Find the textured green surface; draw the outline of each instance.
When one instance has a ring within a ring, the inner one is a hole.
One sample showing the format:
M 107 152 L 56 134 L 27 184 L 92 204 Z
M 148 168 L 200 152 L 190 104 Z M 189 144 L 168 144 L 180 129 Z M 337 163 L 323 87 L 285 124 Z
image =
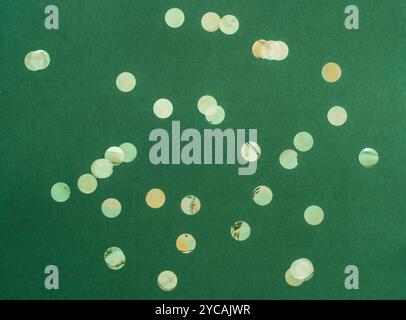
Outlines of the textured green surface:
M 323 0 L 249 1 L 128 1 L 86 0 L 52 1 L 60 10 L 60 31 L 50 31 L 43 28 L 44 10 L 49 1 L 1 0 L 0 5 L 0 50 L 1 56 L 0 115 L 0 143 L 2 150 L 0 228 L 0 298 L 84 298 L 129 299 L 256 298 L 260 299 L 347 298 L 406 298 L 406 279 L 405 130 L 406 126 L 405 53 L 406 2 L 401 0 L 381 1 L 327 1 Z M 237 166 L 152 166 L 148 160 L 148 132 L 157 127 L 170 128 L 171 120 L 180 120 L 182 127 L 206 128 L 210 126 L 196 108 L 196 101 L 204 94 L 212 94 L 226 111 L 226 117 L 220 128 L 257 128 L 262 154 L 254 176 L 237 176 Z M 95 193 L 86 196 L 77 190 L 76 183 L 79 176 L 89 171 L 92 161 L 103 156 L 107 147 L 129 141 L 138 148 L 137 160 L 117 167 L 112 177 L 100 181 Z M 299 166 L 293 170 L 283 170 L 278 162 L 280 151 L 292 147 L 294 134 L 301 131 L 309 131 L 315 140 L 313 150 L 301 155 Z M 233 36 L 202 31 L 199 20 L 206 11 L 236 15 L 240 22 L 240 30 Z M 275 63 L 253 58 L 250 48 L 256 39 L 284 40 L 291 51 L 287 60 Z M 315 266 L 315 276 L 298 289 L 285 284 L 284 275 L 293 260 L 308 257 Z M 50 54 L 51 64 L 45 71 L 29 72 L 24 65 L 25 53 L 43 48 Z M 103 258 L 104 250 L 116 245 L 124 251 L 127 260 L 124 268 L 118 271 L 107 269 Z M 360 9 L 360 31 L 344 30 L 344 6 L 357 3 Z M 343 76 L 339 82 L 330 85 L 321 79 L 321 67 L 331 60 L 342 66 Z M 60 272 L 60 291 L 47 291 L 44 287 L 44 267 L 50 264 L 58 265 Z M 360 291 L 349 291 L 344 288 L 344 267 L 350 264 L 358 265 L 360 272 Z M 112 221 L 100 213 L 101 202 L 109 196 L 119 199 L 123 207 L 121 215 Z M 304 209 L 314 203 L 325 210 L 325 221 L 317 228 L 307 225 L 303 217 Z M 156 284 L 157 275 L 164 270 L 172 270 L 178 275 L 178 286 L 173 292 L 163 292 Z M 175 107 L 172 118 L 159 120 L 152 113 L 153 102 L 162 97 L 170 99 Z M 332 105 L 342 105 L 348 111 L 348 122 L 342 127 L 332 127 L 325 117 Z M 123 71 L 133 72 L 137 80 L 136 88 L 129 94 L 120 93 L 115 86 L 116 76 Z M 252 202 L 251 193 L 258 185 L 269 185 L 275 197 L 269 206 L 261 207 Z M 379 151 L 380 161 L 375 169 L 363 169 L 358 162 L 358 154 L 366 146 Z M 195 194 L 202 201 L 202 208 L 196 216 L 187 216 L 180 210 L 180 201 L 186 194 Z M 181 28 L 171 29 L 164 23 L 164 13 L 171 7 L 182 7 L 186 20 Z M 51 185 L 64 180 L 73 190 L 67 203 L 55 203 L 50 196 Z M 146 191 L 155 187 L 166 191 L 166 203 L 161 209 L 153 210 L 144 201 Z M 175 239 L 182 233 L 191 233 L 198 244 L 194 253 L 183 255 L 176 250 Z M 243 242 L 232 240 L 230 226 L 237 220 L 246 221 L 252 227 L 250 239 Z

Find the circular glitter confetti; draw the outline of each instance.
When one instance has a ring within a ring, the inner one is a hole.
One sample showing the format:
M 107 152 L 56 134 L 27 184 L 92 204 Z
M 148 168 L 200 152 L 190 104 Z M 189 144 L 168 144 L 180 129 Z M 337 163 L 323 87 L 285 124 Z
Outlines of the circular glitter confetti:
M 207 121 L 211 124 L 213 125 L 217 125 L 223 122 L 225 118 L 225 112 L 222 106 L 216 106 L 216 108 L 214 112 L 211 112 L 212 107 L 208 108 L 208 109 L 205 116 Z
M 101 206 L 102 213 L 107 217 L 110 218 L 114 218 L 118 216 L 121 212 L 122 206 L 121 208 L 121 204 L 117 199 L 111 198 L 107 198 L 109 199 L 104 200 Z
M 86 173 L 79 177 L 78 181 L 77 182 L 78 189 L 83 193 L 88 194 L 92 193 L 96 190 L 97 186 L 97 180 L 92 174 Z
M 290 268 L 289 270 L 294 279 L 300 280 L 304 280 L 308 278 L 314 273 L 314 268 L 312 263 L 309 259 L 303 258 L 296 260 L 292 263 Z
M 347 113 L 345 109 L 343 107 L 339 106 L 334 106 L 328 111 L 327 116 L 328 121 L 334 126 L 342 126 L 347 120 Z
M 279 53 L 279 55 L 274 58 L 274 59 L 278 61 L 282 61 L 282 60 L 286 59 L 289 53 L 289 48 L 287 44 L 285 42 L 281 41 L 276 41 L 280 48 Z
M 261 54 L 260 54 L 262 58 L 270 60 L 281 61 L 285 59 L 288 55 L 289 51 L 288 47 L 286 43 L 282 41 L 277 41 L 269 40 L 264 43 L 261 49 Z
M 124 152 L 124 162 L 127 163 L 134 161 L 137 155 L 137 151 L 136 147 L 132 144 L 128 142 L 127 142 L 120 145 L 120 149 Z
M 379 160 L 379 156 L 377 151 L 371 148 L 364 148 L 359 154 L 359 161 L 362 166 L 366 168 L 371 168 L 375 166 L 378 162 Z
M 158 118 L 165 119 L 171 116 L 171 115 L 173 111 L 173 106 L 171 102 L 168 99 L 162 98 L 160 99 L 159 99 L 154 103 L 153 110 L 154 113 Z
M 241 154 L 243 159 L 249 162 L 253 162 L 258 160 L 260 157 L 261 153 L 261 149 L 259 145 L 255 142 L 250 141 L 248 142 L 243 144 L 241 148 Z
M 107 159 L 97 159 L 92 163 L 91 168 L 92 175 L 99 179 L 102 179 L 107 178 L 111 176 L 113 172 L 113 165 L 111 161 Z
M 296 167 L 298 164 L 298 155 L 296 151 L 290 149 L 286 149 L 288 150 L 285 150 L 280 154 L 279 161 L 282 167 L 290 170 L 296 168 Z
M 194 237 L 190 234 L 183 234 L 179 236 L 176 241 L 176 246 L 179 251 L 185 254 L 191 253 L 195 249 L 196 245 L 196 241 Z
M 116 79 L 116 85 L 119 90 L 126 93 L 131 91 L 135 88 L 136 82 L 136 80 L 133 74 L 129 72 L 123 72 L 119 74 Z
M 160 273 L 157 279 L 157 283 L 160 288 L 165 291 L 172 291 L 177 285 L 177 277 L 175 273 L 171 271 L 167 270 Z
M 324 211 L 318 206 L 314 205 L 307 207 L 304 213 L 304 218 L 307 223 L 314 226 L 319 225 L 324 219 Z
M 340 67 L 338 64 L 331 62 L 323 66 L 322 71 L 322 76 L 324 80 L 330 83 L 333 83 L 339 80 L 341 77 L 342 72 Z
M 46 51 L 42 50 L 35 50 L 37 51 L 32 51 L 26 54 L 24 61 L 26 68 L 31 71 L 37 71 L 46 69 L 49 66 L 50 62 L 50 57 L 48 53 Z
M 165 21 L 168 26 L 172 28 L 177 28 L 183 25 L 183 24 L 185 20 L 185 16 L 182 10 L 178 8 L 172 8 L 168 10 L 165 15 Z
M 62 182 L 58 182 L 53 185 L 51 189 L 51 197 L 57 202 L 64 202 L 68 200 L 70 198 L 70 194 L 71 192 L 70 188 L 66 183 Z
M 311 134 L 307 132 L 301 132 L 297 134 L 296 135 L 293 142 L 296 149 L 302 152 L 306 152 L 310 150 L 313 146 L 313 138 Z
M 215 98 L 209 95 L 204 95 L 206 96 L 202 96 L 198 101 L 197 105 L 199 112 L 205 115 L 210 107 L 215 108 L 217 107 L 217 102 Z M 212 110 L 211 112 L 214 113 L 216 109 Z
M 255 58 L 263 58 L 262 55 L 262 49 L 266 41 L 267 40 L 262 39 L 260 40 L 255 41 L 252 47 L 252 53 Z
M 231 235 L 234 239 L 239 241 L 243 241 L 249 238 L 251 231 L 250 227 L 246 222 L 242 221 L 236 221 L 231 228 Z
M 113 166 L 117 166 L 121 164 L 124 160 L 125 154 L 124 156 L 124 152 L 121 148 L 114 146 L 109 148 L 108 148 L 105 153 L 104 157 L 112 162 Z
M 239 22 L 237 18 L 233 15 L 224 15 L 220 20 L 220 29 L 223 33 L 227 35 L 231 35 L 237 32 L 239 28 Z
M 218 14 L 214 12 L 208 12 L 204 14 L 201 20 L 201 24 L 203 29 L 208 32 L 213 32 L 217 31 L 220 27 L 220 18 Z
M 200 211 L 201 205 L 199 198 L 193 195 L 186 195 L 182 200 L 180 205 L 183 212 L 188 215 L 192 215 L 196 214 Z
M 270 188 L 266 186 L 259 186 L 255 188 L 253 192 L 253 199 L 255 203 L 261 206 L 265 206 L 269 204 L 272 200 L 273 196 L 273 194 Z
M 289 286 L 297 287 L 301 285 L 304 281 L 305 280 L 301 280 L 294 278 L 289 269 L 288 269 L 285 274 L 285 280 Z
M 120 248 L 116 247 L 110 247 L 105 251 L 104 255 L 104 259 L 106 264 L 110 269 L 114 270 L 118 270 L 124 267 L 126 260 L 125 256 L 123 252 Z
M 148 193 L 146 195 L 146 202 L 148 206 L 155 209 L 163 206 L 165 202 L 165 195 L 163 191 L 159 189 L 155 188 L 148 191 Z

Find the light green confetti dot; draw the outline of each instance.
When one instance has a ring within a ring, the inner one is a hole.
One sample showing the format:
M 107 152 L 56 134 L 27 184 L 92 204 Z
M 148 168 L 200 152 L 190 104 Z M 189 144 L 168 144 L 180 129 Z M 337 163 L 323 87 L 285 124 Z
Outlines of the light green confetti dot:
M 375 166 L 378 162 L 379 160 L 379 156 L 377 151 L 371 148 L 365 148 L 360 152 L 359 157 L 359 161 L 362 166 L 366 168 L 371 168 Z
M 116 247 L 110 247 L 105 251 L 104 255 L 104 259 L 106 264 L 110 269 L 114 270 L 118 270 L 124 267 L 126 260 L 125 256 L 123 252 L 120 248 Z
M 253 192 L 253 199 L 255 203 L 261 206 L 265 206 L 269 204 L 272 200 L 273 196 L 273 194 L 270 188 L 266 186 L 259 186 L 255 188 Z
M 242 241 L 246 240 L 249 238 L 251 231 L 250 227 L 246 222 L 242 221 L 236 221 L 231 228 L 231 235 L 235 240 Z
M 124 154 L 124 162 L 127 163 L 131 162 L 135 160 L 137 156 L 137 148 L 132 144 L 128 142 L 121 144 L 120 147 L 123 150 Z
M 102 204 L 101 208 L 102 212 L 106 217 L 110 218 L 114 218 L 118 216 L 121 212 L 122 207 L 120 202 L 117 199 L 111 198 L 107 199 L 102 203 Z
M 69 186 L 66 183 L 62 182 L 58 182 L 53 185 L 51 189 L 51 197 L 57 202 L 63 202 L 67 201 L 70 197 L 70 195 L 71 191 Z

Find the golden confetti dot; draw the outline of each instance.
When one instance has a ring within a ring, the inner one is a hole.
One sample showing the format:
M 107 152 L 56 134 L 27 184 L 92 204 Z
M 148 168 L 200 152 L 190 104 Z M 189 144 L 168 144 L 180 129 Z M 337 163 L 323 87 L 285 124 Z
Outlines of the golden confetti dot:
M 379 156 L 377 151 L 371 148 L 365 148 L 360 152 L 359 157 L 359 161 L 362 166 L 366 168 L 371 168 L 375 166 L 378 162 L 379 160 Z
M 304 213 L 304 218 L 307 223 L 314 226 L 317 225 L 319 225 L 324 219 L 324 211 L 319 206 L 313 205 L 307 208 Z
M 213 12 L 208 12 L 204 14 L 201 20 L 201 24 L 203 29 L 208 32 L 214 32 L 218 30 L 220 26 L 220 18 L 218 14 Z
M 50 57 L 48 53 L 46 51 L 42 50 L 35 50 L 37 51 L 32 51 L 26 54 L 24 61 L 26 68 L 31 71 L 37 71 L 46 69 L 49 66 L 50 62 Z
M 296 149 L 302 152 L 306 152 L 310 150 L 313 146 L 313 138 L 311 134 L 307 132 L 301 132 L 297 134 L 296 135 L 293 142 Z
M 286 149 L 288 150 L 285 150 L 280 154 L 279 161 L 282 167 L 289 170 L 296 168 L 296 167 L 298 164 L 298 156 L 296 151 L 290 149 Z
M 299 280 L 295 278 L 294 278 L 289 269 L 288 269 L 285 274 L 285 280 L 289 286 L 297 287 L 301 285 L 304 281 L 305 280 Z
M 51 197 L 57 202 L 64 202 L 68 200 L 70 198 L 70 194 L 71 192 L 70 188 L 66 183 L 62 182 L 58 182 L 53 185 L 51 189 Z
M 123 252 L 120 248 L 116 247 L 110 247 L 105 251 L 104 255 L 104 259 L 106 264 L 110 269 L 114 270 L 118 270 L 124 267 L 126 260 L 125 256 Z
M 173 106 L 171 102 L 168 99 L 162 98 L 160 99 L 159 99 L 154 103 L 153 110 L 154 113 L 158 118 L 165 119 L 171 116 L 171 115 L 173 111 Z
M 340 67 L 338 64 L 331 62 L 323 66 L 322 71 L 322 76 L 324 80 L 330 83 L 333 83 L 339 80 L 341 76 L 342 72 Z
M 102 212 L 104 215 L 105 216 L 109 218 L 114 218 L 118 216 L 121 212 L 122 206 L 121 208 L 121 204 L 117 199 L 111 198 L 104 200 L 101 207 Z
M 259 205 L 264 206 L 268 205 L 272 200 L 273 196 L 273 194 L 270 188 L 266 186 L 259 186 L 255 188 L 253 192 L 253 199 L 255 203 Z
M 214 113 L 213 111 L 213 107 L 209 107 L 206 112 L 206 116 L 205 114 L 206 119 L 209 123 L 213 125 L 217 125 L 223 122 L 225 118 L 225 112 L 222 106 L 216 106 L 215 109 Z
M 206 96 L 202 96 L 198 101 L 197 105 L 199 112 L 205 115 L 206 115 L 207 112 L 210 107 L 211 109 L 211 113 L 213 113 L 216 111 L 217 107 L 217 102 L 215 98 L 209 95 L 204 95 Z
M 237 18 L 233 15 L 224 15 L 220 20 L 220 29 L 223 33 L 227 35 L 231 35 L 237 32 L 239 28 L 239 22 Z
M 107 159 L 97 159 L 92 163 L 91 168 L 92 175 L 99 179 L 102 179 L 107 178 L 111 176 L 113 172 L 113 165 L 111 161 Z
M 231 235 L 234 239 L 239 241 L 243 241 L 249 238 L 251 231 L 250 227 L 246 222 L 242 221 L 236 221 L 231 228 Z
M 194 237 L 190 234 L 183 234 L 179 236 L 176 241 L 176 246 L 179 251 L 185 254 L 191 253 L 195 249 L 196 245 L 196 241 Z
M 97 186 L 97 180 L 92 174 L 86 173 L 79 177 L 78 182 L 77 180 L 78 189 L 83 193 L 88 194 L 92 193 L 96 190 Z
M 252 53 L 255 58 L 263 58 L 262 54 L 262 50 L 264 45 L 266 41 L 267 40 L 262 39 L 260 40 L 255 41 L 252 47 Z
M 135 88 L 136 82 L 136 80 L 133 74 L 129 72 L 123 72 L 119 74 L 116 79 L 116 85 L 119 90 L 126 93 L 131 91 Z
M 314 272 L 314 268 L 312 263 L 309 259 L 303 258 L 296 260 L 292 263 L 290 268 L 289 270 L 294 279 L 300 280 L 304 280 L 310 277 Z
M 167 270 L 160 273 L 157 279 L 157 283 L 159 287 L 160 288 L 165 291 L 172 291 L 177 285 L 177 277 L 175 273 Z
M 165 15 L 165 21 L 168 26 L 172 28 L 177 28 L 183 25 L 183 24 L 185 20 L 185 16 L 182 10 L 178 8 L 172 8 L 168 10 Z
M 113 166 L 117 166 L 121 164 L 124 160 L 124 152 L 121 148 L 114 146 L 109 148 L 108 148 L 105 153 L 104 157 L 112 162 Z
M 180 205 L 183 212 L 188 215 L 192 215 L 196 214 L 200 211 L 201 205 L 199 198 L 193 195 L 186 195 L 182 200 Z
M 253 162 L 257 161 L 260 157 L 261 153 L 261 149 L 259 145 L 255 142 L 251 141 L 248 142 L 243 144 L 241 148 L 241 155 L 244 160 L 249 162 Z
M 165 202 L 165 195 L 163 191 L 159 189 L 155 188 L 148 191 L 148 193 L 146 195 L 146 202 L 148 206 L 155 209 L 163 206 Z
M 328 111 L 327 116 L 328 121 L 334 126 L 342 126 L 347 120 L 347 113 L 345 109 L 343 107 L 339 106 L 334 106 Z
M 124 152 L 124 162 L 127 163 L 134 161 L 137 155 L 137 150 L 135 146 L 132 144 L 127 142 L 120 145 L 120 149 Z

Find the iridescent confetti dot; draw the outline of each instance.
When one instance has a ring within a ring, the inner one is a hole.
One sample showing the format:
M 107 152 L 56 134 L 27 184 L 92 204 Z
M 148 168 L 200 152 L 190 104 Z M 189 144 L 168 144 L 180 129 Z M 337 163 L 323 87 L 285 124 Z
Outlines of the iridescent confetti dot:
M 366 168 L 370 168 L 375 167 L 379 160 L 379 155 L 377 151 L 371 148 L 364 148 L 359 154 L 359 162 L 362 166 Z
M 113 147 L 109 147 L 106 151 L 104 157 L 112 162 L 113 166 L 117 166 L 121 164 L 124 160 L 124 152 L 121 148 L 114 146 Z
M 175 273 L 171 271 L 167 270 L 162 272 L 158 275 L 157 281 L 158 287 L 165 291 L 171 291 L 176 288 L 177 284 L 177 277 Z
M 271 40 L 267 41 L 262 45 L 261 50 L 260 57 L 261 57 L 268 60 L 270 60 L 280 61 L 285 60 L 289 53 L 289 49 L 286 43 L 282 41 L 278 41 Z
M 165 21 L 168 26 L 172 28 L 177 28 L 183 25 L 183 24 L 185 20 L 185 16 L 182 10 L 178 8 L 172 8 L 168 10 L 165 15 Z
M 322 69 L 322 76 L 324 80 L 330 83 L 333 83 L 338 81 L 341 77 L 342 73 L 341 69 L 339 65 L 333 62 L 331 62 L 326 64 L 325 64 Z
M 314 272 L 314 268 L 312 263 L 309 259 L 305 258 L 301 258 L 296 260 L 291 264 L 291 265 L 289 270 L 291 274 L 295 279 L 299 280 L 303 280 L 303 281 L 309 278 Z
M 162 98 L 160 99 L 159 99 L 154 103 L 153 110 L 154 113 L 158 118 L 165 119 L 171 116 L 171 115 L 173 111 L 173 106 L 171 102 L 168 99 Z
M 225 118 L 225 112 L 222 106 L 216 106 L 214 112 L 210 111 L 212 107 L 210 107 L 206 112 L 206 116 L 205 114 L 206 119 L 209 123 L 213 125 L 217 125 L 223 122 Z
M 220 17 L 217 13 L 213 12 L 208 12 L 204 14 L 201 20 L 201 25 L 204 30 L 208 32 L 213 32 L 217 31 L 220 27 Z
M 262 39 L 260 40 L 255 41 L 252 47 L 252 53 L 255 58 L 265 58 L 262 55 L 262 50 L 264 45 L 266 41 L 267 40 Z
M 201 206 L 201 202 L 200 202 L 199 198 L 193 195 L 186 195 L 182 200 L 180 205 L 181 209 L 185 214 L 189 215 L 193 215 L 197 214 L 200 210 Z
M 92 163 L 91 168 L 92 175 L 99 179 L 102 179 L 107 178 L 111 176 L 113 172 L 113 165 L 111 161 L 107 159 L 97 159 Z
M 306 152 L 310 150 L 313 146 L 313 142 L 314 144 L 313 138 L 311 134 L 307 132 L 299 132 L 299 133 L 295 135 L 294 140 L 293 142 L 296 149 L 302 152 Z
M 101 210 L 104 216 L 108 217 L 109 218 L 114 218 L 118 216 L 121 212 L 122 207 L 120 202 L 116 199 L 112 198 L 107 198 L 109 199 L 104 200 L 101 206 Z
M 190 234 L 186 234 L 186 233 L 179 236 L 178 237 L 176 241 L 176 246 L 179 251 L 185 254 L 191 253 L 195 249 L 196 245 L 196 241 L 194 237 Z
M 347 120 L 347 113 L 345 109 L 343 107 L 339 106 L 334 106 L 328 111 L 327 116 L 328 121 L 334 126 L 342 126 Z
M 223 33 L 227 35 L 231 35 L 237 32 L 239 28 L 239 22 L 237 18 L 233 15 L 224 15 L 220 20 L 220 29 Z
M 125 256 L 123 252 L 120 248 L 116 247 L 110 247 L 105 251 L 104 255 L 104 259 L 106 264 L 110 269 L 114 270 L 118 270 L 124 267 L 126 260 Z
M 206 115 L 207 112 L 209 108 L 215 108 L 209 113 L 214 113 L 218 104 L 215 98 L 209 95 L 204 95 L 206 96 L 202 96 L 198 101 L 197 105 L 199 112 L 205 115 Z
M 83 193 L 88 194 L 92 193 L 96 190 L 97 186 L 97 179 L 91 174 L 87 173 L 80 176 L 77 183 L 78 189 Z
M 137 150 L 135 146 L 131 143 L 127 142 L 120 145 L 120 149 L 123 151 L 124 155 L 124 162 L 127 163 L 134 161 L 137 156 Z
M 236 221 L 232 226 L 230 232 L 231 230 L 231 235 L 235 240 L 239 241 L 243 241 L 248 239 L 250 235 L 251 231 L 250 227 L 246 222 L 242 221 Z
M 136 82 L 136 80 L 133 74 L 129 72 L 123 72 L 119 74 L 116 79 L 116 85 L 119 90 L 126 93 L 131 91 L 135 88 Z
M 298 164 L 298 156 L 296 151 L 290 149 L 286 149 L 288 150 L 285 150 L 280 154 L 279 161 L 282 167 L 289 170 L 296 168 Z
M 251 141 L 248 142 L 243 144 L 241 148 L 241 155 L 244 160 L 249 162 L 253 162 L 257 161 L 260 157 L 261 153 L 261 149 L 259 145 L 255 142 Z
M 146 195 L 146 202 L 148 206 L 155 209 L 159 208 L 163 206 L 165 202 L 165 194 L 162 190 L 155 188 L 150 190 L 149 190 L 147 194 Z
M 253 192 L 253 199 L 255 203 L 261 206 L 265 206 L 272 202 L 273 194 L 270 188 L 266 186 L 259 186 L 255 188 Z
M 307 223 L 314 226 L 321 224 L 324 219 L 324 211 L 318 206 L 314 205 L 307 207 L 304 213 L 304 218 Z
M 294 278 L 289 269 L 288 269 L 285 274 L 285 280 L 289 286 L 296 287 L 300 286 L 304 281 L 305 280 L 301 280 Z
M 57 202 L 63 202 L 67 201 L 70 197 L 70 195 L 71 191 L 69 186 L 66 183 L 62 182 L 58 182 L 53 185 L 51 189 L 51 197 Z
M 46 51 L 42 50 L 35 50 L 37 51 L 32 51 L 26 54 L 24 61 L 26 68 L 31 71 L 38 71 L 46 69 L 49 66 L 50 62 L 50 57 L 48 53 Z

